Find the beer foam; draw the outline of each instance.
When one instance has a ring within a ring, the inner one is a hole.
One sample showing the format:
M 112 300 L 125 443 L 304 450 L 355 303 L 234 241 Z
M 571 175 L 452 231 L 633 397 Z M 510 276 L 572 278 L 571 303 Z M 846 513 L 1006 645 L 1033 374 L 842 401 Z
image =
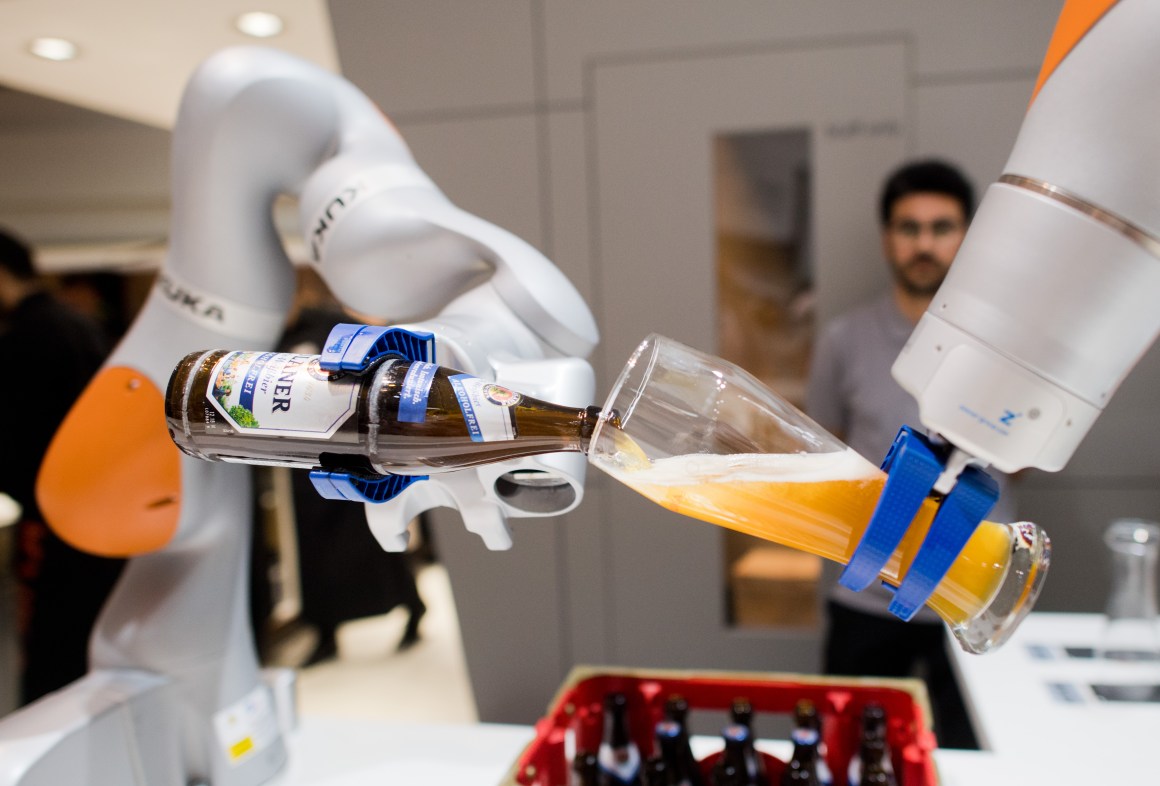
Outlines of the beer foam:
M 710 454 L 687 454 L 660 459 L 641 469 L 625 470 L 597 462 L 598 466 L 626 485 L 687 485 L 705 482 L 816 482 L 846 480 L 868 480 L 880 476 L 880 469 L 852 449 L 848 447 L 844 450 L 821 453 L 766 454 L 761 453 L 724 455 Z

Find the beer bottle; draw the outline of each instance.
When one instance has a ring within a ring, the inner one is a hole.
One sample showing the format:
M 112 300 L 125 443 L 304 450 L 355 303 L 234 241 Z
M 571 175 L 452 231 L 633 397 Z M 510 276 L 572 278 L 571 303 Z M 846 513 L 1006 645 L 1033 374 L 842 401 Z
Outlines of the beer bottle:
M 596 753 L 588 750 L 578 750 L 574 756 L 572 764 L 573 776 L 571 782 L 573 786 L 601 786 L 600 779 L 600 770 Z
M 561 407 L 438 365 L 389 356 L 363 373 L 324 370 L 317 355 L 264 352 L 216 350 L 188 354 L 172 372 L 165 398 L 165 410 L 171 435 L 183 452 L 202 459 L 311 468 L 320 467 L 385 474 L 426 474 L 543 453 L 585 451 L 599 417 L 599 407 Z
M 675 756 L 680 759 L 682 777 L 692 786 L 704 786 L 704 779 L 698 762 L 691 748 L 688 720 L 689 707 L 688 702 L 683 696 L 674 694 L 667 699 L 664 709 L 664 717 L 678 727 L 678 740 L 672 744 L 676 750 Z
M 893 769 L 886 754 L 886 746 L 884 737 L 862 737 L 859 753 L 852 762 L 850 774 L 848 781 L 849 786 L 896 786 L 897 783 L 893 773 Z M 854 761 L 858 762 L 858 768 L 853 767 Z
M 886 743 L 886 733 L 885 712 L 881 705 L 871 702 L 863 707 L 859 749 L 859 753 L 851 759 L 847 775 L 848 785 L 855 786 L 864 783 L 894 784 L 893 766 Z
M 754 741 L 755 735 L 753 728 L 753 720 L 754 710 L 749 700 L 743 697 L 733 699 L 731 705 L 730 712 L 732 723 L 746 727 L 749 733 L 743 752 L 745 758 L 747 770 L 751 780 L 755 782 L 764 782 L 768 780 L 764 761 L 757 752 Z
M 748 727 L 740 724 L 731 723 L 723 729 L 722 734 L 725 744 L 723 752 L 713 768 L 711 778 L 711 786 L 768 786 L 765 781 L 756 779 L 750 771 L 746 753 L 747 747 L 751 745 L 751 733 Z
M 804 729 L 816 734 L 818 740 L 816 766 L 819 784 L 823 786 L 830 786 L 833 782 L 832 774 L 828 766 L 826 755 L 826 746 L 821 733 L 821 722 L 815 703 L 807 699 L 801 699 L 794 705 L 794 715 L 795 729 Z
M 598 753 L 598 760 L 603 781 L 610 786 L 641 786 L 641 772 L 642 766 L 641 755 L 638 747 L 631 737 L 628 720 L 628 703 L 626 694 L 615 692 L 607 695 L 605 699 L 605 720 L 604 735 Z
M 656 723 L 655 734 L 660 757 L 665 763 L 665 786 L 701 786 L 702 780 L 699 766 L 691 753 L 687 736 L 681 725 L 675 721 L 666 719 Z
M 647 759 L 644 766 L 644 776 L 643 780 L 644 786 L 669 786 L 670 782 L 668 765 L 664 759 L 658 755 Z
M 791 758 L 782 773 L 781 786 L 803 785 L 808 786 L 821 786 L 817 771 L 818 747 L 819 736 L 817 731 L 800 727 L 794 729 L 792 733 L 792 739 L 794 746 Z

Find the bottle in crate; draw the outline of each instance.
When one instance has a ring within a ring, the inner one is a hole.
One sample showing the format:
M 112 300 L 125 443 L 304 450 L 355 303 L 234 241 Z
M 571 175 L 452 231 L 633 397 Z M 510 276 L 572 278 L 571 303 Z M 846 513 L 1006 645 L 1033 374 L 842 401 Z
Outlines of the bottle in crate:
M 663 757 L 658 755 L 649 758 L 645 761 L 643 781 L 644 786 L 670 786 L 670 772 L 667 764 Z
M 805 728 L 795 728 L 792 733 L 793 753 L 783 772 L 780 786 L 822 786 L 818 774 L 818 753 L 819 735 L 816 730 Z
M 795 729 L 803 729 L 816 734 L 818 740 L 816 766 L 819 785 L 824 786 L 830 786 L 833 782 L 832 774 L 828 765 L 826 745 L 822 736 L 821 720 L 814 702 L 807 699 L 801 699 L 794 705 L 794 717 Z
M 642 760 L 640 750 L 631 736 L 628 714 L 628 699 L 624 693 L 614 692 L 605 696 L 605 716 L 604 735 L 598 753 L 598 759 L 603 783 L 609 786 L 642 786 Z
M 747 752 L 752 746 L 752 734 L 748 726 L 732 723 L 723 728 L 722 734 L 725 744 L 723 752 L 713 768 L 710 786 L 768 786 L 768 782 L 751 772 Z
M 891 759 L 886 741 L 886 725 L 884 708 L 872 702 L 863 708 L 858 753 L 852 758 L 849 766 L 847 781 L 850 786 L 863 786 L 863 784 L 876 784 L 880 786 L 895 786 L 896 782 Z
M 571 786 L 601 786 L 600 771 L 597 754 L 588 750 L 579 750 L 575 753 L 572 763 L 572 773 Z
M 681 760 L 681 772 L 691 786 L 704 786 L 705 782 L 698 762 L 691 749 L 688 721 L 689 705 L 687 699 L 680 695 L 675 694 L 667 698 L 664 709 L 664 715 L 667 720 L 677 725 L 679 729 L 679 739 L 674 745 L 678 750 L 677 754 Z
M 755 734 L 753 726 L 754 709 L 750 701 L 743 697 L 738 697 L 731 702 L 730 715 L 733 723 L 744 727 L 749 731 L 748 739 L 744 747 L 744 754 L 748 773 L 751 780 L 758 783 L 764 783 L 769 781 L 764 762 L 755 747 Z
M 657 723 L 655 733 L 660 758 L 664 765 L 665 780 L 658 784 L 654 784 L 650 781 L 648 786 L 700 786 L 702 780 L 698 764 L 692 756 L 687 735 L 683 727 L 675 721 L 666 719 Z

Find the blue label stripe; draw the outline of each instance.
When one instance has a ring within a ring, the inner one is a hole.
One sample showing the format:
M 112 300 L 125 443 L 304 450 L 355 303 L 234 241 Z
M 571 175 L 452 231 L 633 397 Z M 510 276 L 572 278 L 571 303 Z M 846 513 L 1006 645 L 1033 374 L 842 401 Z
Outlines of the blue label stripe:
M 250 366 L 244 378 L 239 396 L 239 404 L 252 413 L 254 409 L 254 395 L 256 391 L 259 377 L 270 359 L 274 357 L 276 353 L 272 352 L 266 352 L 257 357 Z
M 476 414 L 468 393 L 462 382 L 463 379 L 472 379 L 471 375 L 462 374 L 449 377 L 454 392 L 473 442 L 483 442 L 484 438 L 478 422 Z
M 425 421 L 428 400 L 433 379 L 438 366 L 430 363 L 417 361 L 410 366 L 404 379 L 400 396 L 398 418 L 400 422 L 421 423 Z

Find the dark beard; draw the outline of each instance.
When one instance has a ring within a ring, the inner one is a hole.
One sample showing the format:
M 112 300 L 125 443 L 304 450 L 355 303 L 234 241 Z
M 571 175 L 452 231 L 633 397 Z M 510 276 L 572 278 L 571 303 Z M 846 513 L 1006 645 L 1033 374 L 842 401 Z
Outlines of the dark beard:
M 906 294 L 914 296 L 933 296 L 946 278 L 946 270 L 937 279 L 927 282 L 916 282 L 906 275 L 906 270 L 916 263 L 925 261 L 937 266 L 937 261 L 928 254 L 922 254 L 915 257 L 903 267 L 891 266 L 894 279 Z

